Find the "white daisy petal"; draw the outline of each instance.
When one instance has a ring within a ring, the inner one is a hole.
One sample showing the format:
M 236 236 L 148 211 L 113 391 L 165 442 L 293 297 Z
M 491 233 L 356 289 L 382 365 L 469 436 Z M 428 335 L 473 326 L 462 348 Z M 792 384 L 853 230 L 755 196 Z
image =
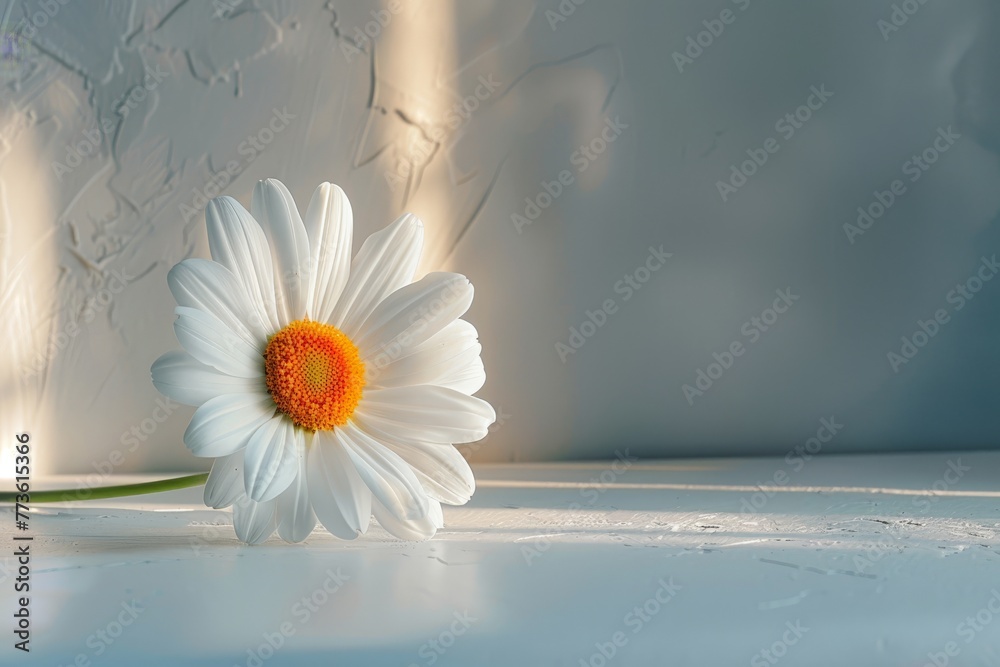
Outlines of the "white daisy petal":
M 304 436 L 285 415 L 278 414 L 258 429 L 249 439 L 244 455 L 244 485 L 248 496 L 253 500 L 260 502 L 274 499 L 291 484 L 299 468 L 297 456 L 301 448 L 297 446 Z
M 328 322 L 349 278 L 350 271 L 353 231 L 353 214 L 349 200 L 341 188 L 329 183 L 323 183 L 316 190 L 307 210 L 304 222 L 311 247 L 307 314 L 315 321 Z
M 174 309 L 177 318 L 174 324 L 175 335 L 184 349 L 199 362 L 209 365 L 224 373 L 238 377 L 252 378 L 265 376 L 263 351 L 253 346 L 231 330 L 215 315 L 189 307 L 179 306 Z
M 388 447 L 397 454 L 411 467 L 431 498 L 452 505 L 462 505 L 469 501 L 475 490 L 475 478 L 467 461 L 455 447 L 413 442 L 415 443 L 387 443 Z
M 441 503 L 432 501 L 430 504 L 429 518 L 436 529 L 441 529 L 444 525 L 443 509 Z
M 301 542 L 309 536 L 315 527 L 317 520 L 309 499 L 307 478 L 308 474 L 308 458 L 306 448 L 306 439 L 296 441 L 298 467 L 298 471 L 292 483 L 277 499 L 277 529 L 280 537 L 285 541 L 294 543 Z M 311 434 L 305 438 L 314 438 Z
M 455 390 L 468 395 L 472 395 L 479 391 L 485 383 L 486 377 L 485 369 L 480 355 L 481 347 L 477 344 L 476 348 L 466 350 L 450 364 L 439 368 L 440 374 L 427 379 L 426 382 Z
M 199 406 L 212 398 L 222 394 L 238 393 L 249 394 L 258 393 L 262 395 L 267 393 L 264 377 L 244 378 L 228 375 L 198 361 L 185 351 L 169 351 L 156 360 L 151 368 L 152 382 L 160 393 L 183 405 Z
M 428 384 L 446 387 L 470 395 L 476 393 L 486 381 L 485 371 L 481 357 L 481 347 L 475 327 L 464 320 L 457 320 L 421 344 L 413 346 L 389 346 L 365 360 L 368 382 L 371 388 L 386 388 Z
M 213 261 L 195 258 L 184 260 L 174 266 L 167 275 L 168 285 L 178 304 L 211 313 L 220 319 L 231 330 L 250 344 L 255 345 L 266 338 L 267 331 L 255 316 L 256 311 L 251 306 L 238 279 L 229 269 Z
M 275 331 L 280 327 L 277 314 L 272 260 L 266 237 L 259 225 L 239 202 L 228 196 L 212 199 L 205 210 L 210 250 L 213 260 L 230 270 L 239 280 L 256 314 L 255 320 L 259 320 L 262 326 L 270 331 Z
M 279 301 L 278 306 L 279 323 L 283 326 L 305 315 L 307 303 L 310 253 L 308 236 L 293 199 L 286 187 L 274 178 L 258 182 L 252 194 L 251 212 L 264 231 L 270 246 L 274 271 L 275 293 Z
M 244 448 L 255 431 L 275 414 L 275 406 L 270 396 L 253 394 L 225 394 L 209 400 L 196 410 L 184 434 L 184 442 L 195 456 L 206 457 L 217 457 L 231 454 Z
M 451 389 L 426 385 L 366 391 L 356 410 L 354 419 L 365 431 L 374 436 L 396 441 L 409 442 L 415 441 L 448 444 L 474 442 L 486 436 L 489 427 L 496 419 L 495 411 L 487 402 Z
M 374 498 L 399 520 L 411 520 L 423 518 L 428 513 L 428 498 L 424 489 L 408 464 L 400 457 L 350 423 L 338 430 L 338 435 L 357 471 L 372 493 Z
M 233 518 L 235 531 L 240 540 L 249 544 L 258 544 L 266 540 L 276 529 L 275 501 L 256 502 L 243 495 L 235 503 L 233 509 Z
M 415 520 L 401 520 L 397 518 L 376 499 L 372 504 L 372 511 L 377 521 L 387 532 L 400 539 L 415 541 L 424 541 L 434 536 L 437 530 L 443 526 L 443 515 L 440 503 L 434 500 L 429 500 L 429 511 L 425 517 Z
M 317 518 L 330 533 L 342 539 L 353 539 L 367 530 L 370 521 L 372 500 L 371 493 L 359 475 L 335 431 L 325 432 L 316 432 L 309 454 L 307 483 L 310 501 Z
M 397 290 L 381 301 L 361 326 L 353 339 L 364 359 L 377 354 L 421 344 L 456 320 L 467 311 L 473 300 L 473 287 L 465 276 L 453 273 L 438 272 L 429 274 L 420 280 Z
M 216 509 L 221 509 L 231 505 L 244 494 L 242 467 L 243 463 L 243 455 L 241 451 L 227 456 L 218 457 L 213 463 L 204 491 L 204 501 L 207 506 Z
M 419 262 L 423 241 L 423 226 L 419 219 L 410 214 L 405 214 L 392 224 L 367 238 L 352 263 L 349 279 L 329 321 L 350 337 L 354 336 L 360 326 L 382 299 L 401 287 L 410 283 Z

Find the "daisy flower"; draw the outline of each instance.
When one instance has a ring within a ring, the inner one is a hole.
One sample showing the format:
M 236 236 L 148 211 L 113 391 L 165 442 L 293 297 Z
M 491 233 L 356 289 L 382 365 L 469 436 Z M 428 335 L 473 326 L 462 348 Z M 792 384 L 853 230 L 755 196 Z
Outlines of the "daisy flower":
M 276 531 L 287 542 L 303 541 L 319 522 L 333 535 L 348 540 L 366 532 L 372 516 L 392 535 L 407 540 L 428 540 L 443 524 L 441 503 L 464 504 L 476 487 L 470 467 L 453 445 L 481 440 L 497 416 L 489 403 L 472 396 L 486 382 L 476 328 L 460 319 L 473 301 L 473 287 L 463 275 L 439 272 L 412 283 L 423 241 L 423 223 L 409 213 L 367 239 L 352 261 L 353 211 L 341 188 L 325 182 L 316 189 L 303 220 L 286 186 L 271 178 L 256 185 L 249 214 L 234 198 L 218 197 L 207 205 L 206 218 L 211 259 L 185 259 L 171 269 L 167 282 L 178 304 L 174 329 L 183 350 L 165 353 L 151 367 L 154 386 L 166 397 L 197 408 L 183 438 L 193 455 L 214 459 L 205 489 L 205 504 L 218 509 L 232 505 L 236 535 L 246 543 L 260 543 Z

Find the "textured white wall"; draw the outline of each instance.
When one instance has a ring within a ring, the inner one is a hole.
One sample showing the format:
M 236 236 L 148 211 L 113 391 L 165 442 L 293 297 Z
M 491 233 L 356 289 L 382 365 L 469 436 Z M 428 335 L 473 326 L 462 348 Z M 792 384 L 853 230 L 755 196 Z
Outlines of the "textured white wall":
M 469 274 L 479 290 L 471 317 L 481 330 L 492 383 L 486 393 L 506 414 L 521 414 L 470 456 L 506 459 L 514 455 L 516 442 L 565 442 L 569 399 L 551 399 L 529 432 L 531 405 L 517 395 L 565 395 L 565 378 L 554 374 L 560 364 L 548 344 L 532 349 L 514 336 L 547 341 L 559 335 L 562 321 L 549 307 L 562 301 L 560 260 L 538 247 L 533 265 L 505 260 L 500 249 L 520 244 L 503 218 L 487 221 L 479 208 L 510 189 L 509 178 L 529 154 L 511 155 L 511 137 L 545 121 L 558 103 L 573 106 L 595 86 L 605 96 L 610 82 L 587 66 L 562 81 L 548 75 L 515 85 L 515 78 L 530 67 L 524 33 L 536 17 L 530 4 L 507 7 L 413 0 L 381 9 L 377 3 L 197 2 L 69 2 L 0 4 L 9 36 L 0 121 L 0 199 L 5 232 L 2 258 L 5 305 L 17 315 L 4 320 L 6 338 L 14 344 L 3 350 L 3 425 L 38 433 L 43 470 L 89 472 L 112 463 L 116 472 L 205 467 L 186 452 L 180 439 L 192 410 L 181 406 L 166 418 L 148 378 L 148 366 L 161 352 L 177 346 L 171 330 L 173 304 L 164 279 L 171 265 L 188 256 L 208 256 L 203 210 L 206 197 L 229 193 L 246 203 L 257 179 L 280 177 L 304 207 L 315 185 L 326 179 L 345 187 L 356 211 L 356 244 L 406 210 L 417 212 L 428 226 L 424 271 L 445 268 Z M 497 392 L 505 375 L 518 378 L 506 400 Z M 455 40 L 457 22 L 478 45 L 466 47 Z M 545 447 L 531 445 L 533 457 L 546 456 Z
M 47 471 L 133 470 L 202 469 L 180 441 L 191 410 L 180 407 L 151 433 L 158 397 L 148 380 L 149 364 L 175 344 L 166 272 L 183 257 L 208 255 L 202 213 L 205 197 L 226 192 L 246 203 L 257 179 L 280 177 L 303 207 L 318 181 L 337 181 L 352 198 L 359 241 L 408 209 L 428 224 L 424 271 L 442 268 L 469 274 L 478 291 L 470 317 L 480 330 L 489 380 L 482 394 L 498 407 L 502 422 L 471 455 L 482 461 L 606 455 L 625 445 L 644 455 L 784 451 L 812 435 L 821 417 L 836 416 L 848 425 L 829 449 L 991 444 L 998 363 L 993 347 L 1000 283 L 974 303 L 915 361 L 896 374 L 885 356 L 996 248 L 998 98 L 995 5 L 973 0 L 926 4 L 898 30 L 883 36 L 877 22 L 891 16 L 891 2 L 555 2 L 480 0 L 401 0 L 384 6 L 376 2 L 0 0 L 4 34 L 0 110 L 0 300 L 4 310 L 0 368 L 2 431 L 32 430 Z M 962 139 L 880 222 L 851 245 L 842 227 L 948 124 L 961 129 Z M 781 150 L 724 203 L 716 184 L 770 136 L 780 137 Z M 736 340 L 747 344 L 747 353 L 691 406 L 682 389 Z M 802 299 L 756 343 L 740 330 L 787 286 Z M 606 325 L 563 363 L 555 347 L 610 298 L 616 307 Z M 789 139 L 774 124 L 823 84 L 835 94 Z M 726 8 L 733 14 L 723 33 L 679 71 L 675 54 Z M 661 246 L 673 256 L 632 299 L 621 282 Z M 530 226 L 512 221 L 565 170 L 573 179 Z M 579 151 L 603 134 L 614 139 L 599 155 Z

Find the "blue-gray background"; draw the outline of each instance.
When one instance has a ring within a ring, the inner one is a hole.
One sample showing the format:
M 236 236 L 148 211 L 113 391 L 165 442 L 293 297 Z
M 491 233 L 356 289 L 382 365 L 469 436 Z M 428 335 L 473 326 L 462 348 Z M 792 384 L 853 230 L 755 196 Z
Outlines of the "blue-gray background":
M 429 234 L 423 272 L 443 268 L 469 274 L 478 290 L 469 319 L 479 327 L 489 379 L 483 393 L 502 417 L 485 442 L 465 449 L 477 461 L 608 457 L 625 448 L 641 456 L 783 453 L 816 434 L 824 418 L 843 425 L 823 452 L 995 446 L 998 362 L 996 345 L 1000 281 L 989 282 L 958 312 L 947 295 L 1000 249 L 997 151 L 1000 147 L 1000 5 L 982 0 L 803 2 L 776 0 L 563 3 L 490 0 L 371 2 L 18 2 L 0 0 L 7 38 L 0 103 L 0 291 L 9 310 L 1 362 L 4 430 L 31 429 L 51 442 L 43 466 L 51 472 L 89 472 L 123 450 L 116 472 L 204 468 L 180 443 L 191 410 L 180 408 L 153 425 L 157 395 L 148 381 L 148 365 L 174 342 L 165 274 L 186 256 L 208 256 L 202 218 L 187 214 L 231 160 L 239 167 L 218 189 L 246 202 L 257 178 L 283 179 L 303 208 L 318 181 L 337 181 L 351 196 L 356 218 L 355 244 L 406 209 L 422 215 Z M 951 317 L 898 373 L 886 358 L 942 307 Z M 844 229 L 898 178 L 907 189 L 853 244 Z M 717 183 L 773 137 L 780 148 L 723 202 Z M 659 246 L 672 256 L 630 300 L 615 287 Z M 746 352 L 690 402 L 683 389 L 737 340 Z M 786 289 L 800 298 L 753 342 L 740 329 Z M 556 349 L 609 298 L 616 303 L 605 324 L 564 360 Z M 115 269 L 135 277 L 62 345 L 51 345 L 113 283 Z M 959 137 L 915 183 L 903 169 L 948 129 Z M 530 225 L 514 219 L 565 170 L 573 178 Z M 791 136 L 776 123 L 805 103 L 814 88 L 832 93 Z M 295 116 L 252 159 L 241 147 L 270 124 L 276 109 Z M 579 147 L 598 139 L 608 122 L 621 128 L 603 151 L 581 161 Z M 101 134 L 75 167 L 64 167 L 97 127 Z M 122 450 L 135 428 L 144 434 L 140 448 Z

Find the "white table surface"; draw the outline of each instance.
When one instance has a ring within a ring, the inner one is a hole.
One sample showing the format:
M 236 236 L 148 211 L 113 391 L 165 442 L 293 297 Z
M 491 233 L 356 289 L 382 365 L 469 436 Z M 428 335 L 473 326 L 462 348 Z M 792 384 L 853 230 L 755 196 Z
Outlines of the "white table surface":
M 230 512 L 203 508 L 200 488 L 119 500 L 93 501 L 72 506 L 38 505 L 32 516 L 32 651 L 28 657 L 12 649 L 13 558 L 0 558 L 0 615 L 3 619 L 0 665 L 220 665 L 462 665 L 697 665 L 920 666 L 947 659 L 949 666 L 1000 665 L 1000 612 L 1000 594 L 1000 453 L 929 454 L 817 457 L 802 466 L 776 458 L 640 462 L 614 472 L 609 462 L 478 466 L 479 489 L 468 506 L 445 509 L 446 526 L 432 541 L 417 544 L 398 542 L 376 526 L 357 542 L 340 542 L 321 530 L 301 545 L 287 545 L 275 537 L 260 547 L 241 546 L 232 533 Z M 2 553 L 13 552 L 14 518 L 6 507 L 0 516 Z M 777 472 L 781 490 L 753 497 L 757 484 L 773 484 Z M 332 595 L 322 590 L 330 571 L 343 581 Z M 764 501 L 756 512 L 745 512 L 743 501 Z M 55 487 L 76 481 L 65 478 L 45 481 Z M 267 649 L 267 636 L 281 647 L 272 653 Z M 314 595 L 312 611 L 300 601 Z

